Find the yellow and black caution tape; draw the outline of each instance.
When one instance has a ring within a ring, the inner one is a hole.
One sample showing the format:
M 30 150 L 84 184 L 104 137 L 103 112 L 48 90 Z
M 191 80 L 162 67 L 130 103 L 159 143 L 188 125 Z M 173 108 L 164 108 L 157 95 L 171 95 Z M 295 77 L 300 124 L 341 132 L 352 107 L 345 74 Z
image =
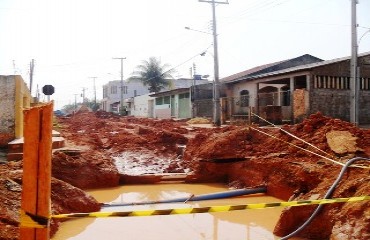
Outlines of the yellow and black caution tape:
M 254 203 L 239 205 L 229 205 L 205 207 L 185 208 L 168 209 L 150 210 L 125 211 L 123 212 L 102 212 L 80 213 L 74 213 L 53 215 L 48 218 L 36 216 L 27 213 L 21 212 L 21 227 L 26 227 L 39 228 L 46 227 L 51 218 L 57 219 L 72 218 L 93 218 L 116 217 L 141 217 L 146 216 L 169 215 L 186 214 L 203 213 L 226 212 L 239 210 L 271 208 L 278 207 L 282 207 L 301 206 L 319 204 L 326 204 L 346 202 L 355 202 L 359 201 L 370 200 L 370 196 L 363 196 L 359 197 L 339 198 L 327 199 L 305 200 L 286 202 L 258 203 Z
M 240 205 L 231 205 L 215 206 L 205 207 L 185 208 L 171 209 L 149 210 L 126 211 L 114 212 L 102 212 L 80 213 L 61 214 L 55 215 L 50 216 L 50 218 L 58 219 L 73 218 L 93 218 L 116 217 L 154 216 L 161 215 L 173 215 L 186 214 L 205 213 L 224 212 L 240 210 L 255 209 L 261 209 L 279 207 L 283 207 L 328 204 L 346 202 L 355 202 L 359 201 L 370 200 L 370 195 L 366 196 L 343 198 L 326 199 L 310 200 L 306 200 L 283 202 L 261 203 L 255 203 Z M 45 227 L 45 218 L 42 218 L 34 216 L 31 217 L 29 214 L 22 214 L 30 217 L 26 218 L 21 218 L 21 221 L 27 221 L 25 222 L 21 222 L 21 226 L 28 227 Z
M 33 228 L 44 228 L 48 226 L 49 224 L 50 216 L 49 218 L 47 217 L 38 216 L 30 213 L 28 213 L 23 210 L 21 210 L 20 215 L 20 227 Z

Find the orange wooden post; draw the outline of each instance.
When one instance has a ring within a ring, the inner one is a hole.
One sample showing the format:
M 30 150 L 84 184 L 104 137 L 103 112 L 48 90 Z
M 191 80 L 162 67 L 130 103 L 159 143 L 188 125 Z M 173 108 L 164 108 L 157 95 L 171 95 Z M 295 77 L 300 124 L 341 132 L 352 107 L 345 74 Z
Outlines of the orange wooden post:
M 30 226 L 26 226 L 27 224 L 22 223 L 22 215 L 27 217 L 32 215 L 42 222 L 49 218 L 51 214 L 51 165 L 52 143 L 52 128 L 53 102 L 47 104 L 29 109 L 24 111 L 24 135 L 23 158 L 23 180 L 21 208 L 21 217 L 20 240 L 49 240 L 49 224 L 44 228 L 38 228 Z

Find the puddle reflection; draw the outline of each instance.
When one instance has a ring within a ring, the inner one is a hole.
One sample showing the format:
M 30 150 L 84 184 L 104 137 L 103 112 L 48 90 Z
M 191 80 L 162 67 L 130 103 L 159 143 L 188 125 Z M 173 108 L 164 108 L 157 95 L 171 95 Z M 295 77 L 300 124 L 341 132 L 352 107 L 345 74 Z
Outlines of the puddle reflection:
M 280 239 L 271 234 L 281 212 L 282 208 L 272 208 L 270 209 L 234 211 L 232 212 L 208 213 L 185 215 L 157 216 L 114 218 L 80 219 L 64 222 L 59 231 L 53 240 L 72 239 L 79 240 L 96 239 L 119 240 L 117 239 L 138 240 L 164 240 L 168 239 L 173 240 L 229 240 L 236 240 L 240 239 L 253 240 L 271 240 Z M 228 189 L 224 186 L 219 184 L 167 184 L 141 185 L 132 185 L 106 190 L 95 190 L 90 192 L 98 201 L 102 202 L 127 203 L 169 199 L 194 195 L 225 191 Z M 231 205 L 251 203 L 275 202 L 280 200 L 262 195 L 254 195 L 252 196 L 247 196 L 196 202 L 148 205 L 144 205 L 117 207 L 110 207 L 102 210 L 105 211 L 124 211 L 150 209 L 161 209 L 176 208 L 199 207 L 215 205 Z

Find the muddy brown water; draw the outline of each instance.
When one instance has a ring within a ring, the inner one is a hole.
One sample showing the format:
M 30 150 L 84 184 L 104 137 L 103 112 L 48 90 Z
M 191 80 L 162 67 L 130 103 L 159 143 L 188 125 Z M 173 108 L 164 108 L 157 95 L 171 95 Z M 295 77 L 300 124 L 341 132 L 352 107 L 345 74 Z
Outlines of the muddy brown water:
M 240 239 L 247 240 L 274 240 L 279 238 L 273 235 L 272 231 L 283 208 L 269 208 L 271 209 L 247 210 L 229 212 L 209 213 L 182 215 L 109 218 L 89 218 L 70 220 L 61 224 L 60 230 L 51 240 L 60 240 L 69 239 L 78 240 L 97 239 L 114 240 L 118 239 L 133 240 L 201 240 L 236 240 Z M 171 183 L 161 183 L 150 185 L 131 185 L 108 189 L 90 191 L 89 193 L 102 203 L 127 203 L 169 199 L 209 193 L 219 192 L 228 190 L 226 186 L 219 184 L 193 184 Z M 142 205 L 106 208 L 101 211 L 125 211 L 151 209 L 183 208 L 242 204 L 276 202 L 281 200 L 261 194 L 230 198 L 195 202 L 147 205 Z

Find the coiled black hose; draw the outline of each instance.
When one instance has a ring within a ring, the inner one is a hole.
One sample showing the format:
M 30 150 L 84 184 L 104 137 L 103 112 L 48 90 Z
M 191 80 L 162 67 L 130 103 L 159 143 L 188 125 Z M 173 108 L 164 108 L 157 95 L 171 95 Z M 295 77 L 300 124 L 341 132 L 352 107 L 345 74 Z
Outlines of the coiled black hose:
M 347 162 L 342 168 L 342 169 L 334 183 L 332 185 L 327 192 L 324 197 L 324 199 L 328 199 L 331 198 L 334 191 L 348 167 L 354 162 L 360 160 L 365 160 L 370 161 L 370 158 L 356 157 L 347 161 Z M 316 216 L 321 210 L 324 206 L 325 205 L 319 205 L 312 214 L 301 226 L 291 233 L 281 238 L 281 240 L 286 240 L 294 236 L 304 229 L 307 225 L 309 225 Z

